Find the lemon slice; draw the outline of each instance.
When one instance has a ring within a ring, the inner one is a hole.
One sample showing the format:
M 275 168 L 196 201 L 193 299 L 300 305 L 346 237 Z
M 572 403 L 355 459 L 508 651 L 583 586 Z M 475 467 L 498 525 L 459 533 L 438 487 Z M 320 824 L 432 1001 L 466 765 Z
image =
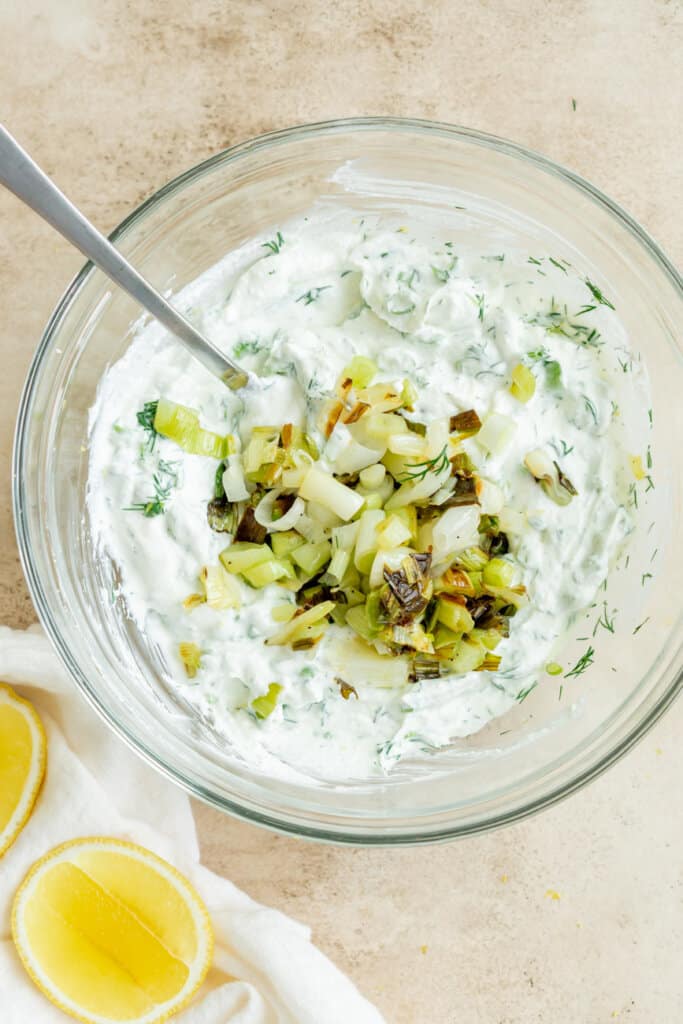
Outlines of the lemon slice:
M 127 842 L 106 838 L 82 838 L 58 846 L 33 865 L 16 894 L 12 912 L 12 931 L 15 945 L 29 975 L 46 996 L 62 1010 L 89 1024 L 109 1024 L 113 1021 L 135 1024 L 159 1024 L 188 1002 L 200 986 L 208 970 L 214 943 L 207 909 L 189 882 L 167 863 L 148 850 Z
M 44 778 L 46 763 L 46 739 L 42 724 L 31 703 L 20 697 L 6 684 L 0 683 L 0 857 L 15 840 L 29 817 Z

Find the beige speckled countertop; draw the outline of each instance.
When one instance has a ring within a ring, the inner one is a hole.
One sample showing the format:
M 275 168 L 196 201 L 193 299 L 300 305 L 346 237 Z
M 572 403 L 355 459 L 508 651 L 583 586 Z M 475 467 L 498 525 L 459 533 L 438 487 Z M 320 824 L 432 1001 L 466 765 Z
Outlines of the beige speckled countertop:
M 624 205 L 681 262 L 682 159 L 680 131 L 683 8 L 678 0 L 407 0 L 197 0 L 58 0 L 0 0 L 0 94 L 5 122 L 92 218 L 107 230 L 167 179 L 218 150 L 269 128 L 351 114 L 400 114 L 442 119 L 508 136 L 569 165 Z M 255 896 L 312 924 L 317 941 L 396 1024 L 676 1024 L 683 1019 L 683 825 L 681 805 L 683 705 L 679 703 L 629 756 L 589 788 L 540 816 L 498 833 L 436 848 L 392 851 L 335 849 L 282 838 L 196 806 L 205 861 Z M 19 566 L 11 522 L 9 472 L 11 436 L 22 378 L 49 311 L 81 263 L 79 256 L 11 197 L 0 194 L 0 355 L 0 621 L 22 627 L 35 618 Z

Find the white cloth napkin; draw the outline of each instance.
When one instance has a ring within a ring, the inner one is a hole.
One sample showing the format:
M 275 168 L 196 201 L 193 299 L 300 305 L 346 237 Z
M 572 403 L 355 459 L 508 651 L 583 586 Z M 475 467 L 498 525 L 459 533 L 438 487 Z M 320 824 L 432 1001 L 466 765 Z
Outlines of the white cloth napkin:
M 311 942 L 309 929 L 278 912 L 258 904 L 226 880 L 199 864 L 199 848 L 189 800 L 182 792 L 148 766 L 111 733 L 75 690 L 38 626 L 22 633 L 0 626 L 0 680 L 8 682 L 36 705 L 48 736 L 48 765 L 45 783 L 28 824 L 0 861 L 0 1017 L 5 1024 L 60 1024 L 70 1019 L 46 1000 L 29 979 L 16 954 L 10 935 L 10 909 L 13 895 L 31 864 L 55 845 L 78 836 L 101 835 L 130 839 L 156 852 L 183 872 L 193 882 L 209 909 L 216 940 L 214 966 L 193 1003 L 175 1019 L 182 1024 L 384 1024 L 380 1014 Z

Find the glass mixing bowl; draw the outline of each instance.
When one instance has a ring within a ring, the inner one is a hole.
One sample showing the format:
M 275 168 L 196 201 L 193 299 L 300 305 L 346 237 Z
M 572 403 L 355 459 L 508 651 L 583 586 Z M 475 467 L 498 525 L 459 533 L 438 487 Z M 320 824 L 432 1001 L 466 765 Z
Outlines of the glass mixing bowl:
M 592 646 L 594 662 L 586 673 L 558 680 L 547 677 L 525 701 L 475 735 L 436 754 L 428 763 L 402 766 L 390 778 L 332 786 L 297 784 L 259 775 L 235 759 L 177 697 L 133 623 L 123 615 L 112 583 L 116 567 L 99 564 L 93 553 L 85 502 L 88 461 L 88 415 L 102 373 L 124 353 L 141 310 L 89 263 L 74 280 L 51 318 L 29 371 L 18 419 L 14 464 L 14 505 L 19 544 L 27 580 L 41 621 L 76 685 L 113 729 L 154 766 L 199 798 L 241 817 L 288 833 L 345 843 L 406 844 L 445 839 L 489 829 L 527 815 L 576 790 L 621 756 L 662 714 L 681 687 L 681 591 L 683 539 L 680 444 L 683 415 L 683 361 L 675 330 L 683 320 L 681 280 L 655 244 L 626 213 L 582 179 L 540 156 L 492 136 L 441 124 L 395 119 L 356 119 L 306 126 L 270 134 L 223 152 L 166 185 L 132 214 L 111 236 L 119 248 L 162 292 L 175 293 L 248 238 L 278 226 L 320 200 L 366 210 L 413 208 L 413 215 L 448 220 L 457 208 L 464 230 L 535 252 L 563 255 L 607 287 L 635 351 L 643 353 L 652 388 L 652 429 L 639 448 L 651 445 L 654 488 L 639 487 L 639 529 L 588 620 L 578 622 L 558 660 L 570 667 Z M 617 610 L 614 633 L 592 626 L 604 601 Z

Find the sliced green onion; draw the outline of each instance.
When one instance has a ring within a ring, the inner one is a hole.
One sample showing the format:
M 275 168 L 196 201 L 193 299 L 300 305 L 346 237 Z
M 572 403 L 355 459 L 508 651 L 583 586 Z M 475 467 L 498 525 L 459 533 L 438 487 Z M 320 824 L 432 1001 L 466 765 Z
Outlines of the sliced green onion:
M 317 502 L 332 510 L 344 521 L 350 520 L 359 511 L 363 504 L 363 498 L 350 488 L 340 483 L 334 477 L 312 465 L 308 470 L 299 489 L 300 496 L 305 499 Z
M 394 513 L 387 517 L 377 525 L 376 530 L 377 542 L 380 549 L 389 549 L 398 548 L 402 545 L 407 544 L 411 539 L 411 532 L 402 518 Z
M 308 627 L 316 625 L 329 616 L 335 607 L 335 601 L 324 601 L 297 615 L 278 633 L 266 640 L 266 645 L 285 645 L 306 637 L 306 631 Z
M 450 417 L 449 424 L 449 429 L 451 433 L 457 433 L 462 437 L 468 437 L 473 436 L 478 433 L 482 425 L 479 417 L 475 410 L 468 410 Z
M 219 557 L 222 564 L 229 572 L 237 574 L 267 561 L 272 558 L 272 550 L 268 545 L 245 542 L 235 542 L 220 553 Z
M 419 393 L 410 380 L 404 378 L 403 385 L 401 394 L 402 406 L 409 411 L 413 409 L 419 397 Z
M 477 546 L 460 551 L 455 558 L 456 565 L 468 571 L 475 571 L 482 570 L 489 560 L 487 553 Z
M 498 587 L 510 587 L 515 576 L 515 569 L 513 564 L 509 561 L 503 558 L 495 557 L 486 563 L 483 569 L 483 582 L 487 585 Z
M 378 546 L 377 527 L 385 519 L 385 514 L 382 510 L 368 509 L 362 513 L 359 522 L 359 528 L 355 546 L 354 565 L 361 573 L 369 574 Z
M 327 568 L 325 579 L 329 577 L 339 585 L 343 579 L 351 561 L 351 550 L 342 548 L 335 551 Z
M 288 530 L 286 531 L 273 533 L 270 539 L 273 552 L 277 558 L 283 558 L 291 554 L 297 548 L 301 546 L 305 543 L 304 538 L 294 530 Z
M 286 565 L 284 563 L 272 558 L 269 560 L 242 571 L 243 578 L 253 587 L 260 589 L 289 575 Z
M 380 463 L 377 463 L 361 470 L 359 474 L 359 480 L 361 485 L 368 490 L 373 490 L 378 488 L 384 481 L 386 474 L 386 467 Z
M 470 614 L 465 606 L 455 599 L 446 594 L 442 594 L 438 599 L 437 604 L 437 620 L 455 633 L 461 634 L 470 632 L 474 626 L 474 622 Z
M 296 611 L 296 605 L 292 603 L 288 603 L 274 606 L 271 611 L 271 617 L 275 622 L 284 623 L 291 621 Z
M 206 603 L 213 609 L 222 610 L 230 608 L 239 608 L 241 604 L 241 594 L 238 582 L 221 564 L 214 566 L 205 566 L 199 574 L 204 586 L 206 597 Z
M 492 413 L 485 420 L 481 429 L 477 435 L 476 440 L 482 447 L 492 454 L 500 454 L 508 447 L 516 432 L 516 422 L 509 417 L 498 413 Z
M 292 561 L 296 563 L 305 573 L 312 575 L 317 573 L 330 561 L 332 554 L 332 548 L 329 541 L 323 541 L 318 543 L 307 543 L 293 550 L 291 554 Z
M 194 642 L 181 642 L 178 646 L 178 653 L 186 672 L 188 678 L 194 678 L 201 665 L 201 650 Z
M 365 388 L 369 385 L 376 375 L 378 369 L 376 364 L 372 359 L 358 355 L 353 357 L 349 364 L 342 370 L 342 378 L 351 379 L 354 388 Z
M 557 462 L 553 461 L 542 449 L 535 449 L 525 456 L 524 465 L 539 484 L 550 499 L 560 506 L 566 506 L 578 492 L 570 480 L 562 472 Z
M 265 719 L 270 716 L 275 709 L 280 694 L 283 688 L 280 684 L 275 683 L 271 683 L 266 694 L 256 698 L 251 703 L 251 708 L 259 719 Z
M 419 435 L 411 432 L 388 435 L 387 444 L 389 452 L 403 456 L 425 457 L 425 440 Z
M 449 671 L 458 674 L 463 674 L 471 671 L 475 671 L 481 667 L 487 655 L 486 649 L 476 641 L 464 636 L 459 644 L 457 652 L 453 658 L 448 663 Z
M 470 636 L 472 640 L 475 640 L 484 646 L 489 651 L 495 650 L 503 638 L 501 632 L 494 628 L 476 628 L 471 631 Z
M 525 365 L 520 363 L 515 366 L 512 372 L 512 380 L 509 391 L 516 399 L 522 403 L 527 403 L 535 393 L 536 383 L 535 377 L 531 370 Z
M 160 434 L 178 444 L 181 448 L 189 453 L 224 459 L 235 450 L 234 440 L 230 435 L 222 436 L 201 427 L 198 414 L 194 410 L 161 397 L 158 402 L 154 419 L 154 429 Z
M 367 606 L 364 604 L 350 607 L 346 614 L 346 624 L 365 640 L 372 641 L 378 634 L 380 628 L 372 625 L 368 616 Z

